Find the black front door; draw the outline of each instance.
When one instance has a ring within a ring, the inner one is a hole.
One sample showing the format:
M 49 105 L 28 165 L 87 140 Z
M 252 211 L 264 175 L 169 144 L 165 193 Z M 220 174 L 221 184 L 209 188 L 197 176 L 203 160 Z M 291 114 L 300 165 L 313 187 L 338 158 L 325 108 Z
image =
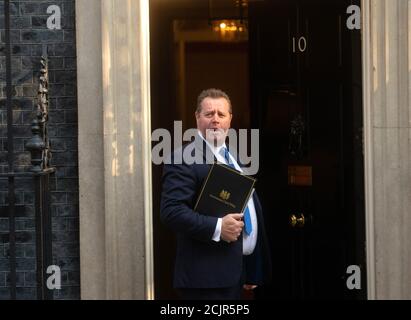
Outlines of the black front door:
M 273 284 L 259 291 L 256 296 L 268 298 L 325 298 L 340 299 L 365 298 L 365 245 L 363 183 L 361 70 L 361 39 L 360 30 L 350 30 L 346 23 L 349 16 L 347 9 L 354 2 L 346 0 L 315 0 L 267 1 L 250 1 L 249 8 L 251 91 L 252 126 L 260 129 L 260 169 L 258 177 L 258 187 L 264 210 L 273 259 Z M 348 271 L 361 269 L 354 279 Z

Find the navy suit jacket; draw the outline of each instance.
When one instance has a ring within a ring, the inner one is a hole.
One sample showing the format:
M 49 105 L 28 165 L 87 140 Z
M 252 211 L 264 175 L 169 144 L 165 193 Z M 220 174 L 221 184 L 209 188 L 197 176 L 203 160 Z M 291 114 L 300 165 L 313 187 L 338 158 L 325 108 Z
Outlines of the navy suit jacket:
M 218 218 L 224 217 L 217 212 L 211 212 L 206 215 L 197 213 L 193 209 L 205 178 L 210 170 L 210 164 L 206 164 L 206 153 L 202 154 L 199 163 L 189 164 L 164 164 L 162 181 L 163 187 L 161 201 L 161 221 L 177 233 L 177 243 L 174 276 L 174 288 L 215 288 L 230 287 L 239 283 L 241 279 L 248 284 L 256 284 L 260 285 L 270 277 L 271 267 L 262 213 L 261 204 L 255 191 L 253 196 L 258 222 L 258 235 L 257 244 L 253 254 L 243 257 L 243 242 L 241 236 L 238 241 L 228 243 L 224 241 L 216 242 L 212 240 Z M 182 148 L 191 147 L 193 152 L 200 152 L 208 148 L 203 140 L 197 139 L 192 143 Z M 171 163 L 175 160 L 175 152 L 171 157 Z M 202 143 L 202 148 L 197 147 Z

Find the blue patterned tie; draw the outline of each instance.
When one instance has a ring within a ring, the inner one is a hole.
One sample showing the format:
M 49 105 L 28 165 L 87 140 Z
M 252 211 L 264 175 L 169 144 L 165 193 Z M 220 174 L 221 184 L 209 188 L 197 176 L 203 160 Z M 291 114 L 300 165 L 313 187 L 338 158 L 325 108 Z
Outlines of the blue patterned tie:
M 252 226 L 250 212 L 248 206 L 247 206 L 244 213 L 244 217 L 245 233 L 248 235 L 250 235 L 252 231 Z M 223 149 L 224 153 L 224 157 L 228 165 L 233 168 L 236 169 L 233 163 L 231 162 L 228 149 L 224 147 Z

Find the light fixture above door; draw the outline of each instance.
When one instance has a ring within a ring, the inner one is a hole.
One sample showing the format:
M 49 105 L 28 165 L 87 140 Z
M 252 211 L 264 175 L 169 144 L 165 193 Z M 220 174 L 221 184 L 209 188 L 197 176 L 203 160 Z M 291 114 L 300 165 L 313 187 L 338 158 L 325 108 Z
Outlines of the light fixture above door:
M 237 33 L 246 33 L 248 30 L 248 0 L 209 0 L 208 4 L 209 6 L 209 23 L 213 31 L 220 33 L 222 37 L 233 37 Z

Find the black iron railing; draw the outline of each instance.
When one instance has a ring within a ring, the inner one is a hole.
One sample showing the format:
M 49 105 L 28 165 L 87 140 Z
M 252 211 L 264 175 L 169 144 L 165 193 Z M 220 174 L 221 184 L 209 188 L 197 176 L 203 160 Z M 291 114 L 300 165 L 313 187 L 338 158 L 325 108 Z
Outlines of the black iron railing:
M 20 209 L 16 205 L 15 181 L 19 178 L 30 178 L 33 182 L 32 186 L 35 194 L 34 206 L 35 210 L 36 256 L 37 299 L 53 299 L 53 293 L 47 286 L 47 269 L 52 263 L 52 234 L 50 208 L 50 190 L 49 183 L 51 174 L 55 173 L 56 169 L 51 166 L 51 149 L 47 129 L 49 104 L 48 93 L 48 66 L 47 47 L 43 45 L 43 54 L 40 61 L 41 67 L 37 100 L 38 100 L 35 116 L 31 124 L 32 136 L 25 146 L 31 152 L 31 165 L 29 169 L 23 172 L 15 172 L 15 156 L 13 138 L 13 111 L 12 98 L 13 94 L 12 79 L 12 59 L 10 29 L 10 0 L 4 0 L 6 73 L 6 97 L 7 119 L 7 155 L 8 171 L 0 174 L 0 179 L 8 179 L 8 198 L 9 244 L 10 288 L 10 299 L 17 300 L 16 259 L 16 209 Z

